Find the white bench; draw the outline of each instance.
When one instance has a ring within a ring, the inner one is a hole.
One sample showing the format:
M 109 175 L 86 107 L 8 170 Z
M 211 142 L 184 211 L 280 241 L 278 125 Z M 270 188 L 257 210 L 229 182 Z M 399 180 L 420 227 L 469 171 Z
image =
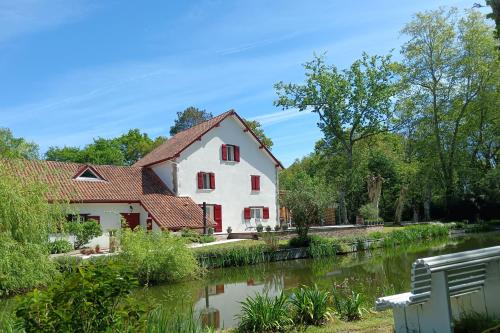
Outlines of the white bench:
M 375 308 L 378 312 L 391 308 L 393 309 L 395 328 L 396 333 L 402 332 L 406 333 L 415 332 L 425 333 L 430 332 L 449 333 L 453 332 L 453 320 L 459 319 L 462 314 L 474 312 L 494 316 L 500 316 L 500 246 L 426 258 L 418 259 L 413 263 L 411 273 L 411 292 L 377 298 Z

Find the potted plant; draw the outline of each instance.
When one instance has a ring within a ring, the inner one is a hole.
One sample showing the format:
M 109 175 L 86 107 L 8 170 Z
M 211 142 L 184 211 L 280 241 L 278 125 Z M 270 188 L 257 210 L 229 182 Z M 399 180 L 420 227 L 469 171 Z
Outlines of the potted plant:
M 116 236 L 116 230 L 109 230 L 108 235 L 109 233 L 109 252 L 112 253 L 116 252 L 118 249 L 118 240 Z
M 214 228 L 213 227 L 209 227 L 207 231 L 207 232 L 209 235 L 213 235 L 214 231 Z
M 101 251 L 100 246 L 98 243 L 95 247 L 95 253 L 100 253 Z
M 284 223 L 281 225 L 282 232 L 283 231 L 287 231 L 288 227 L 288 224 Z
M 270 225 L 267 225 L 265 229 L 266 229 L 266 232 L 270 232 L 272 229 Z
M 232 233 L 232 229 L 230 225 L 227 229 L 227 233 L 230 234 Z
M 280 225 L 276 224 L 274 227 L 274 229 L 276 232 L 280 231 L 281 228 Z
M 260 225 L 257 225 L 256 229 L 259 233 L 263 231 L 264 228 L 262 224 L 258 224 Z

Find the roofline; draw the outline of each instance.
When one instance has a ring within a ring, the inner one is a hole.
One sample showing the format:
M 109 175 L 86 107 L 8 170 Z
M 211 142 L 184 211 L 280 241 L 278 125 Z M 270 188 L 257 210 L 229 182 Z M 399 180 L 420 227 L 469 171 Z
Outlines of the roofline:
M 249 127 L 246 123 L 234 110 L 231 110 L 225 113 L 227 114 L 223 117 L 216 123 L 210 127 L 196 138 L 194 139 L 177 153 L 175 155 L 167 157 L 151 163 L 143 165 L 142 167 L 149 167 L 161 163 L 168 161 L 180 156 L 180 154 L 197 141 L 201 140 L 202 135 L 203 136 L 214 128 L 219 126 L 221 122 L 225 120 L 228 117 L 234 115 L 244 126 L 246 131 L 251 133 L 252 135 L 260 145 L 267 153 L 276 163 L 276 167 L 283 169 L 285 169 L 281 163 L 262 142 L 257 136 Z

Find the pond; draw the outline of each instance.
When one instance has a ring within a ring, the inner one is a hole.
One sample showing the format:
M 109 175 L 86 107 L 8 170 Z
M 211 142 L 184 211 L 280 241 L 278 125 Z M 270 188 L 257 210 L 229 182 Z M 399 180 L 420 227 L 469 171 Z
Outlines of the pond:
M 445 242 L 429 243 L 413 247 L 378 250 L 325 259 L 305 259 L 262 264 L 251 266 L 219 269 L 211 270 L 204 279 L 182 283 L 152 287 L 139 290 L 134 294 L 138 300 L 151 304 L 164 304 L 173 312 L 184 311 L 193 307 L 204 323 L 208 323 L 218 328 L 234 327 L 237 323 L 236 315 L 240 313 L 240 304 L 246 297 L 265 292 L 273 296 L 283 291 L 287 292 L 298 286 L 316 284 L 323 288 L 334 289 L 332 287 L 352 289 L 362 294 L 368 305 L 373 304 L 376 297 L 410 290 L 410 268 L 414 260 L 418 258 L 463 251 L 492 246 L 500 245 L 500 233 L 489 233 L 457 238 Z

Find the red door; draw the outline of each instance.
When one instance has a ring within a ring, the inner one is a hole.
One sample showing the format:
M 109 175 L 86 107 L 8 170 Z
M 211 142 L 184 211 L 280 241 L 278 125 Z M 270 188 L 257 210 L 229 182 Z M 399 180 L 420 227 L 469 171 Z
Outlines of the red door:
M 127 221 L 127 224 L 130 229 L 134 229 L 136 227 L 140 224 L 140 213 L 121 213 L 122 217 Z
M 214 220 L 216 224 L 215 227 L 215 232 L 222 232 L 222 218 L 221 209 L 221 205 L 214 205 Z

